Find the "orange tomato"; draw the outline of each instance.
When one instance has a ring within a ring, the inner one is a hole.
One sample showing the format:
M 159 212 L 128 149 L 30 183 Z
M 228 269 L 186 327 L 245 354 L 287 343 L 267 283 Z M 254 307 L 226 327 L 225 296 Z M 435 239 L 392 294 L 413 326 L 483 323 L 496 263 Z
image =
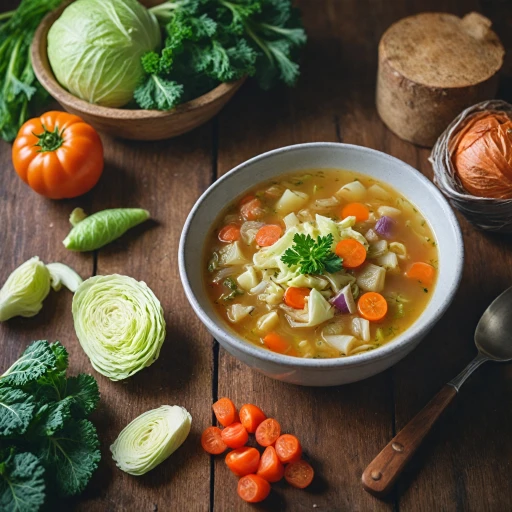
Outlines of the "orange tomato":
M 298 461 L 287 465 L 285 469 L 284 476 L 287 482 L 294 487 L 302 489 L 310 485 L 314 477 L 314 471 L 310 464 L 303 460 Z
M 258 468 L 260 460 L 260 455 L 257 449 L 252 447 L 243 447 L 231 451 L 226 456 L 225 461 L 230 470 L 236 475 L 241 477 L 256 472 Z
M 261 422 L 265 420 L 266 416 L 260 408 L 255 405 L 251 404 L 244 404 L 240 409 L 239 413 L 240 421 L 249 433 L 254 433 Z
M 302 448 L 300 443 L 296 436 L 289 434 L 283 434 L 276 440 L 275 447 L 276 452 L 279 459 L 283 464 L 291 463 L 300 460 L 302 453 Z
M 227 397 L 223 397 L 213 404 L 212 408 L 217 420 L 222 426 L 226 427 L 238 420 L 238 416 L 236 408 L 233 402 Z
M 51 199 L 73 198 L 86 193 L 96 185 L 103 171 L 103 148 L 100 137 L 93 127 L 83 121 L 80 117 L 64 112 L 50 111 L 37 118 L 30 119 L 21 127 L 12 147 L 12 158 L 14 167 L 19 177 L 36 192 Z
M 237 491 L 239 496 L 245 501 L 251 503 L 255 503 L 263 501 L 269 495 L 271 488 L 269 483 L 258 475 L 250 474 L 243 477 L 239 480 Z
M 221 430 L 217 427 L 212 426 L 205 429 L 201 437 L 201 444 L 204 450 L 208 453 L 212 454 L 217 455 L 224 452 L 228 447 L 222 440 L 221 434 Z
M 221 437 L 223 442 L 229 447 L 234 449 L 243 447 L 247 443 L 249 438 L 248 434 L 246 430 L 240 422 L 236 422 L 231 424 L 225 428 L 221 432 Z
M 274 418 L 269 418 L 260 423 L 255 432 L 256 441 L 262 446 L 266 447 L 274 444 L 279 437 L 281 433 L 281 426 Z
M 284 472 L 284 465 L 281 463 L 273 446 L 267 446 L 261 457 L 257 471 L 257 475 L 272 483 L 279 481 L 283 478 Z

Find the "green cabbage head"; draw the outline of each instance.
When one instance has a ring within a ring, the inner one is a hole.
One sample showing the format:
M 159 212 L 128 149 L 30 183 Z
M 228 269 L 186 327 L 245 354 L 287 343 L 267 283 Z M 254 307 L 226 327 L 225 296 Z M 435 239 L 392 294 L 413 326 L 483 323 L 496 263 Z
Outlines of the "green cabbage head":
M 144 283 L 127 276 L 114 274 L 105 276 L 95 276 L 84 281 L 77 290 L 73 298 L 72 311 L 76 333 L 82 347 L 90 359 L 92 366 L 100 373 L 115 381 L 127 378 L 155 362 L 159 355 L 166 333 L 166 329 L 163 310 L 159 301 L 149 287 Z
M 48 58 L 56 78 L 60 84 L 74 95 L 91 103 L 109 107 L 120 107 L 133 100 L 133 93 L 143 75 L 141 57 L 144 53 L 157 49 L 161 41 L 160 29 L 155 17 L 136 0 L 77 0 L 68 6 L 51 27 L 48 34 Z
M 136 418 L 123 429 L 116 440 L 110 448 L 115 462 L 120 469 L 132 475 L 143 475 L 165 460 L 176 450 L 180 447 L 190 433 L 192 417 L 184 407 L 164 405 L 156 409 L 148 411 Z

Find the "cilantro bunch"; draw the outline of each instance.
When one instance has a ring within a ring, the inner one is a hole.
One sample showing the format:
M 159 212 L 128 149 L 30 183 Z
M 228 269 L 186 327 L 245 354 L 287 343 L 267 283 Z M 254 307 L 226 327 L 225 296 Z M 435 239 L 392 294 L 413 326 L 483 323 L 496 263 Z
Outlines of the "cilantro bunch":
M 295 266 L 299 266 L 299 273 L 304 274 L 323 274 L 324 272 L 333 273 L 342 269 L 342 259 L 332 252 L 332 246 L 334 242 L 333 235 L 329 234 L 326 236 L 318 236 L 316 242 L 311 236 L 297 233 L 293 238 L 294 245 L 286 250 L 280 260 L 290 267 Z
M 83 491 L 97 467 L 100 459 L 99 443 L 95 427 L 86 417 L 98 406 L 99 390 L 94 377 L 84 374 L 67 378 L 68 355 L 64 347 L 58 342 L 50 344 L 46 341 L 36 341 L 28 347 L 24 353 L 0 378 L 0 511 L 32 512 L 40 509 L 48 496 L 67 496 L 77 494 Z
M 149 52 L 143 56 L 142 61 L 146 76 L 133 95 L 141 108 L 166 110 L 209 91 L 222 82 L 237 80 L 244 76 L 255 76 L 262 88 L 268 89 L 280 81 L 293 86 L 299 75 L 299 66 L 297 62 L 297 51 L 306 41 L 306 36 L 301 24 L 298 11 L 292 7 L 291 0 L 177 0 L 165 2 L 150 9 L 156 16 L 165 34 L 165 46 L 159 53 Z

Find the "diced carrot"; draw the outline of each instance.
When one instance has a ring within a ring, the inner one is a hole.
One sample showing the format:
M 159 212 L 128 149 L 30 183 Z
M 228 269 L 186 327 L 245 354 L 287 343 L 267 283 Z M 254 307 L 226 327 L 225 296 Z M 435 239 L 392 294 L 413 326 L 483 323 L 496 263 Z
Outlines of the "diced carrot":
M 252 221 L 256 220 L 263 215 L 264 211 L 262 207 L 262 204 L 260 200 L 255 198 L 243 203 L 240 208 L 240 212 L 244 219 L 248 221 Z
M 261 423 L 256 430 L 255 436 L 258 443 L 262 446 L 266 447 L 274 444 L 281 434 L 281 428 L 280 424 L 276 420 L 272 418 L 268 418 Z
M 254 433 L 260 423 L 266 419 L 266 416 L 260 408 L 255 405 L 251 404 L 244 404 L 240 409 L 239 413 L 240 421 L 249 433 Z
M 289 463 L 296 462 L 301 459 L 302 453 L 302 448 L 300 443 L 297 437 L 293 435 L 289 434 L 283 434 L 276 440 L 275 447 L 276 452 L 279 459 L 284 465 Z
M 266 346 L 272 351 L 277 353 L 284 354 L 288 353 L 292 348 L 288 340 L 275 332 L 271 332 L 266 335 L 263 339 Z
M 360 297 L 357 305 L 359 314 L 364 318 L 370 321 L 377 322 L 381 321 L 386 316 L 388 308 L 387 302 L 381 294 L 374 292 L 367 292 Z
M 310 288 L 302 287 L 288 287 L 284 295 L 283 299 L 286 305 L 293 308 L 298 309 L 305 309 L 305 298 L 309 296 L 311 292 Z
M 343 267 L 351 269 L 356 268 L 363 264 L 366 259 L 367 253 L 365 247 L 361 243 L 356 240 L 350 238 L 341 241 L 336 245 L 335 252 L 339 257 L 343 259 Z
M 407 272 L 406 271 L 406 276 L 411 279 L 419 281 L 422 284 L 426 286 L 431 286 L 434 281 L 436 272 L 434 267 L 428 263 L 420 262 L 414 262 L 411 266 Z
M 265 225 L 260 228 L 256 234 L 255 239 L 257 244 L 261 247 L 267 247 L 272 245 L 277 242 L 280 238 L 282 234 L 282 230 L 281 226 L 277 225 Z
M 350 203 L 343 207 L 341 214 L 343 219 L 350 216 L 356 216 L 356 222 L 363 222 L 369 219 L 369 210 L 364 204 L 360 203 Z
M 254 195 L 250 194 L 242 198 L 239 202 L 239 206 L 241 206 L 255 199 L 256 198 Z
M 225 458 L 225 463 L 234 474 L 238 476 L 244 476 L 256 472 L 259 466 L 260 458 L 260 453 L 256 448 L 250 447 L 243 447 L 230 451 Z
M 273 483 L 282 479 L 284 474 L 284 465 L 281 463 L 273 446 L 268 446 L 261 456 L 258 469 L 257 474 L 269 482 Z
M 225 242 L 232 242 L 236 241 L 240 239 L 240 227 L 235 224 L 228 224 L 222 228 L 219 232 L 218 237 L 220 241 Z
M 246 444 L 249 438 L 248 434 L 246 430 L 241 423 L 236 422 L 224 428 L 221 432 L 221 436 L 224 443 L 229 447 L 235 449 L 240 448 Z
M 201 444 L 204 450 L 209 453 L 216 455 L 224 452 L 228 447 L 222 440 L 221 435 L 221 431 L 218 427 L 212 426 L 204 430 L 201 437 Z
M 236 408 L 233 402 L 227 397 L 223 397 L 213 404 L 212 408 L 218 422 L 225 427 L 229 426 L 229 425 L 238 420 L 238 416 Z
M 310 485 L 314 477 L 314 471 L 310 464 L 303 460 L 299 460 L 298 462 L 291 463 L 286 466 L 284 476 L 287 482 L 294 487 L 302 489 Z
M 239 496 L 245 501 L 251 503 L 257 503 L 262 501 L 267 498 L 271 491 L 271 487 L 269 483 L 258 475 L 251 474 L 243 477 L 239 480 L 237 490 Z

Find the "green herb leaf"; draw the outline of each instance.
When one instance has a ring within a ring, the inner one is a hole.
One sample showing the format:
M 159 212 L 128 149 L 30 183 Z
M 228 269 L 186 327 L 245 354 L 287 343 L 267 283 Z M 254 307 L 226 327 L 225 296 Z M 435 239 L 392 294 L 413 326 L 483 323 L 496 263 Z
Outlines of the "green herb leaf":
M 2 387 L 0 390 L 0 437 L 4 436 L 8 436 L 16 434 L 23 434 L 27 429 L 29 424 L 32 419 L 35 406 L 34 400 L 31 396 L 19 389 L 7 387 Z
M 45 498 L 45 494 L 44 469 L 37 457 L 31 453 L 22 453 L 14 454 L 12 450 L 5 450 L 4 457 L 0 456 L 0 510 L 4 511 L 21 512 L 33 512 L 39 509 L 43 505 Z
M 311 236 L 297 233 L 293 238 L 294 246 L 286 250 L 280 260 L 290 267 L 295 266 L 300 266 L 299 272 L 302 274 L 322 274 L 325 272 L 334 273 L 342 269 L 342 259 L 332 252 L 333 238 L 332 234 L 323 237 L 319 236 L 316 241 Z
M 233 278 L 229 277 L 223 281 L 223 285 L 232 291 L 228 294 L 224 294 L 220 297 L 225 301 L 232 300 L 237 296 L 242 295 L 245 293 L 238 286 L 236 282 Z
M 141 108 L 146 109 L 168 110 L 173 108 L 178 105 L 183 94 L 183 85 L 178 84 L 176 81 L 166 79 L 157 74 L 153 74 L 148 76 L 144 82 L 135 90 L 134 97 Z

